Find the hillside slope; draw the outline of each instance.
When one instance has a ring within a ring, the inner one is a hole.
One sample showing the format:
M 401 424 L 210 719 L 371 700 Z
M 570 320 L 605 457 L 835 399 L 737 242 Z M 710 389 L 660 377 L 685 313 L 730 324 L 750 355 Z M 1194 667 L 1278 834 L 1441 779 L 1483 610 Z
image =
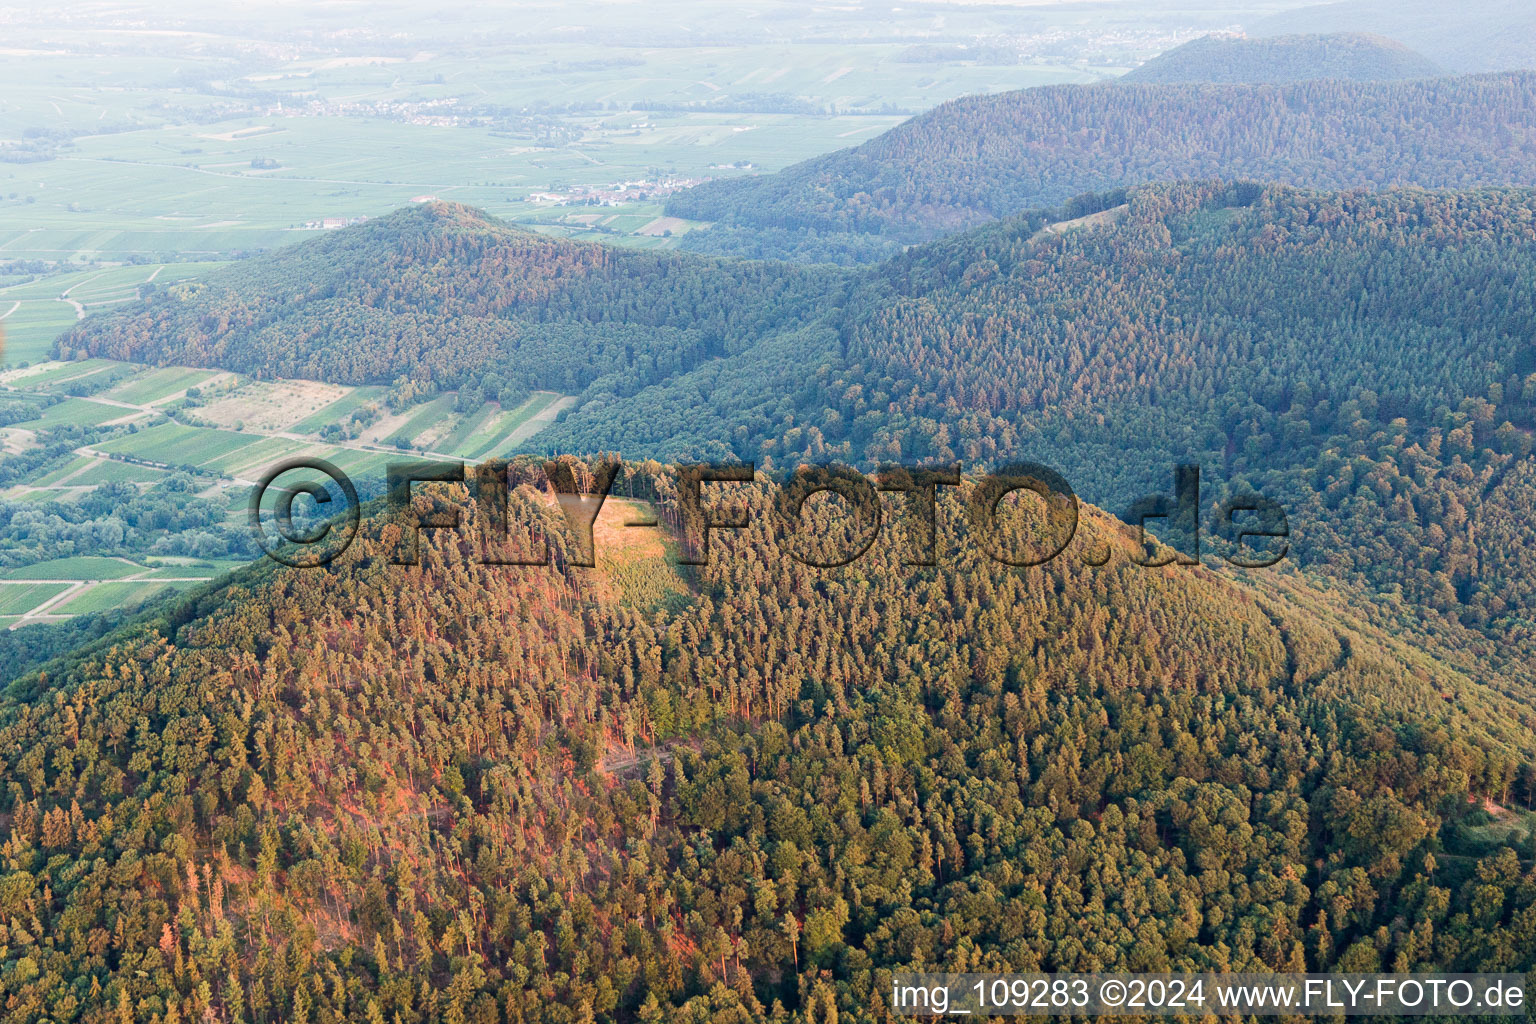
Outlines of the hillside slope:
M 397 526 L 369 520 L 362 540 L 328 571 L 253 569 L 157 623 L 117 637 L 0 695 L 0 842 L 7 1020 L 337 1020 L 512 1021 L 727 1019 L 880 1019 L 885 972 L 923 964 L 1008 970 L 1517 970 L 1528 966 L 1536 879 L 1520 861 L 1524 840 L 1489 840 L 1477 804 L 1529 802 L 1536 720 L 1491 671 L 1466 676 L 1384 634 L 1343 626 L 1305 606 L 1329 600 L 1296 580 L 1289 592 L 1199 571 L 1132 567 L 1123 528 L 1085 509 L 1084 542 L 1109 542 L 1111 564 L 1090 569 L 1072 551 L 1043 570 L 1005 570 L 981 556 L 953 499 L 944 499 L 942 571 L 905 569 L 891 541 L 845 569 L 812 572 L 785 557 L 760 488 L 728 495 L 753 521 L 688 582 L 688 602 L 651 615 L 605 597 L 601 577 L 573 570 L 521 573 L 476 564 L 476 507 L 466 493 L 420 495 L 419 507 L 450 499 L 467 513 L 463 532 L 432 534 L 417 568 L 388 565 Z M 514 507 L 559 537 L 546 506 L 524 489 Z M 813 510 L 812 530 L 836 534 L 839 520 Z M 669 480 L 653 485 L 667 515 Z
M 1260 37 L 1204 36 L 1167 51 L 1121 77 L 1120 82 L 1151 83 L 1203 82 L 1224 83 L 1283 83 L 1317 79 L 1339 79 L 1353 81 L 1387 81 L 1430 78 L 1444 73 L 1432 61 L 1386 37 L 1357 33 L 1338 33 Z
M 1392 83 L 1316 81 L 1279 85 L 1215 84 L 1056 86 L 953 100 L 862 145 L 809 160 L 776 174 L 709 182 L 669 199 L 668 212 L 717 225 L 698 237 L 709 252 L 826 259 L 846 237 L 848 259 L 864 260 L 907 243 L 935 238 L 1035 207 L 1053 206 L 1081 193 L 1178 178 L 1245 178 L 1323 188 L 1399 186 L 1448 187 L 1536 184 L 1536 73 Z

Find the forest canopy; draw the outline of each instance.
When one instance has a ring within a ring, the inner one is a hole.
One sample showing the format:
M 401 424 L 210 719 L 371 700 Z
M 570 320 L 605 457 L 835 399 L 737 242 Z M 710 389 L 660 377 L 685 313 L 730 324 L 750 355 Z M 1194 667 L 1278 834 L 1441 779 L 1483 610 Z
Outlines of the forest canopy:
M 388 564 L 399 524 L 370 516 L 362 539 L 330 570 L 254 568 L 11 686 L 0 698 L 0 951 L 7 1020 L 478 1021 L 884 1019 L 890 971 L 934 964 L 997 971 L 1519 970 L 1535 937 L 1530 846 L 1487 842 L 1483 801 L 1530 806 L 1536 782 L 1529 685 L 1484 666 L 1474 676 L 1351 615 L 1294 574 L 1245 582 L 1196 570 L 1132 566 L 1133 537 L 1116 521 L 1085 508 L 1084 541 L 1111 546 L 1105 567 L 1067 556 L 1039 569 L 1007 569 L 981 555 L 952 496 L 942 500 L 940 569 L 902 567 L 900 545 L 879 545 L 852 566 L 820 572 L 786 557 L 760 485 L 739 485 L 710 500 L 751 509 L 750 525 L 699 570 L 656 562 L 652 573 L 679 574 L 684 599 L 650 607 L 614 593 L 605 571 L 573 568 L 550 496 L 514 468 L 514 515 L 551 539 L 555 569 L 529 573 L 480 563 L 478 507 L 465 490 L 421 492 L 419 514 L 446 500 L 467 513 L 461 529 L 426 534 L 417 567 Z M 675 524 L 675 480 L 640 467 L 623 485 Z M 814 509 L 818 531 L 840 529 L 836 509 Z

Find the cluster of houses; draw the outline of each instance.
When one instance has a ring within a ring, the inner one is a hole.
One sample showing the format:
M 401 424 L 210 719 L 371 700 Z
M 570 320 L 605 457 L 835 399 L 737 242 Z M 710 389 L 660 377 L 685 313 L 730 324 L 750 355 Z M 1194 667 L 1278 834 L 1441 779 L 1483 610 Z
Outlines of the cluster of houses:
M 369 219 L 365 214 L 354 217 L 329 217 L 306 221 L 299 226 L 303 230 L 334 230 L 363 223 Z
M 527 202 L 560 206 L 613 206 L 665 197 L 677 191 L 695 186 L 710 179 L 704 178 L 667 178 L 654 181 L 645 179 L 627 181 L 605 185 L 573 185 L 563 191 L 543 191 L 530 193 L 526 197 Z
M 365 117 L 388 119 L 421 126 L 456 127 L 464 123 L 464 116 L 456 108 L 460 100 L 456 98 L 408 101 L 377 101 L 333 100 L 320 97 L 316 97 L 298 102 L 290 99 L 286 104 L 280 101 L 267 107 L 265 112 L 268 117 Z

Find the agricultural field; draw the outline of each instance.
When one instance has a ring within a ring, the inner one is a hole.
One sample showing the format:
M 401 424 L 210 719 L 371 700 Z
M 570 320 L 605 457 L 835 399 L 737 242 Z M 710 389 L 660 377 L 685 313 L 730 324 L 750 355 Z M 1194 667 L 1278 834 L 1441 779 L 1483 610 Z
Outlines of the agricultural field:
M 170 367 L 139 375 L 96 396 L 106 400 L 131 405 L 158 406 L 186 396 L 187 389 L 204 388 L 222 381 L 233 381 L 234 375 L 217 371 Z
M 93 450 L 114 456 L 163 465 L 199 467 L 218 460 L 260 440 L 260 436 L 191 426 L 170 422 L 154 426 L 93 446 Z
M 60 558 L 24 566 L 0 570 L 0 629 L 18 628 L 33 623 L 56 622 L 77 615 L 116 610 L 131 610 L 165 593 L 198 585 L 247 563 L 239 560 L 162 559 L 150 557 L 141 563 L 127 558 L 86 555 Z
M 316 434 L 328 425 L 343 423 L 354 413 L 370 405 L 382 402 L 387 390 L 381 387 L 350 387 L 338 399 L 290 426 L 292 432 L 303 434 Z
M 1152 29 L 1109 11 L 1041 18 L 1009 5 L 956 7 L 940 16 L 914 7 L 896 34 L 855 7 L 821 10 L 787 22 L 779 5 L 748 3 L 719 27 L 733 42 L 705 45 L 697 27 L 667 29 L 615 7 L 601 13 L 609 41 L 571 39 L 559 16 L 525 8 L 478 11 L 475 38 L 414 49 L 356 50 L 355 25 L 327 25 L 340 35 L 315 49 L 227 36 L 143 44 L 111 31 L 72 33 L 66 45 L 46 22 L 7 25 L 12 39 L 0 80 L 0 139 L 54 138 L 30 145 L 27 162 L 0 163 L 0 259 L 151 261 L 228 258 L 287 244 L 334 223 L 375 216 L 425 195 L 466 203 L 514 220 L 571 230 L 595 212 L 589 237 L 642 246 L 672 246 L 691 224 L 657 224 L 656 206 L 670 190 L 709 177 L 773 172 L 799 160 L 865 141 L 906 118 L 955 97 L 1047 84 L 1103 81 L 1175 43 L 1227 23 L 1213 11 L 1170 9 Z M 66 324 L 73 309 L 52 290 L 18 312 L 28 359 L 41 353 L 36 340 Z M 88 306 L 131 298 L 137 268 L 124 268 L 72 296 Z M 624 190 L 612 205 L 586 207 L 578 192 Z M 39 37 L 33 50 L 19 42 L 30 32 Z
M 262 431 L 307 432 L 298 426 L 300 422 L 316 416 L 318 427 L 337 421 L 329 410 L 356 389 L 313 381 L 282 380 L 247 382 L 203 406 L 198 413 L 199 418 L 216 426 L 233 428 L 241 426 Z
M 23 615 L 46 605 L 71 588 L 69 583 L 11 583 L 0 583 L 0 615 Z
M 76 556 L 0 571 L 0 580 L 11 581 L 42 580 L 86 581 L 119 579 L 143 573 L 144 568 L 125 559 L 96 556 Z
M 455 411 L 457 395 L 449 392 L 394 413 L 386 409 L 382 387 L 348 387 L 287 380 L 257 381 L 218 371 L 176 366 L 152 367 L 103 359 L 48 361 L 0 372 L 0 396 L 32 401 L 37 414 L 0 431 L 6 450 L 21 454 L 51 443 L 61 428 L 84 431 L 22 478 L 9 481 L 0 492 L 0 502 L 53 515 L 68 505 L 86 505 L 99 487 L 114 487 L 114 503 L 136 493 L 152 501 L 172 487 L 178 505 L 192 499 L 213 505 L 216 523 L 202 530 L 245 544 L 250 487 L 269 467 L 294 456 L 323 457 L 349 475 L 366 495 L 381 492 L 388 464 L 410 454 L 475 461 L 518 452 L 575 399 L 550 392 L 537 392 L 510 410 L 491 402 L 466 414 Z M 0 544 L 0 583 L 6 588 L 0 628 L 11 628 L 113 609 L 127 609 L 245 563 L 239 558 L 191 558 L 135 549 L 128 557 L 77 555 L 18 565 Z M 352 414 L 371 411 L 377 417 L 361 437 L 347 438 Z
M 23 422 L 25 427 L 32 430 L 45 430 L 53 427 L 69 425 L 76 426 L 96 426 L 124 417 L 126 410 L 116 407 L 80 398 L 69 398 L 46 407 L 38 417 Z
M 132 464 L 94 455 L 74 455 L 68 461 L 55 465 L 48 471 L 0 492 L 0 497 L 15 501 L 68 501 L 82 497 L 99 487 L 109 484 L 130 484 L 142 490 L 161 482 L 166 478 L 166 472 L 157 468 Z
M 63 615 L 87 614 L 115 609 L 134 609 L 169 590 L 177 590 L 196 585 L 202 580 L 163 581 L 132 581 L 101 582 L 93 586 L 84 587 L 47 610 L 52 614 Z
M 0 370 L 0 387 L 19 389 L 38 394 L 62 394 L 72 385 L 83 383 L 93 385 L 102 382 L 116 383 L 125 376 L 142 372 L 142 368 L 129 364 L 101 358 L 95 358 L 77 361 L 46 361 Z

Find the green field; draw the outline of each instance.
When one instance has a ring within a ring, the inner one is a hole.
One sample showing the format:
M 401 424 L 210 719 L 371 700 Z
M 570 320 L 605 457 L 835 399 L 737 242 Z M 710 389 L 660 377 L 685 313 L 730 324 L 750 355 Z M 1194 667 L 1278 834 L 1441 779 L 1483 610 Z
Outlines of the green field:
M 163 402 L 174 396 L 178 396 L 188 388 L 196 387 L 214 377 L 223 375 L 221 371 L 167 367 L 142 375 L 102 393 L 100 397 L 130 404 L 147 405 Z
M 462 452 L 471 440 L 486 433 L 487 428 L 491 428 L 500 414 L 499 405 L 488 401 L 482 408 L 462 417 L 450 432 L 435 443 L 434 449 L 456 455 Z
M 123 455 L 172 466 L 190 465 L 200 467 L 218 460 L 259 440 L 257 436 L 166 422 L 98 445 L 97 450 L 113 455 Z
M 325 457 L 361 487 L 365 483 L 377 484 L 381 489 L 385 478 L 387 465 L 392 462 L 397 462 L 413 457 L 410 452 L 384 453 L 367 452 L 348 449 L 337 449 Z
M 12 584 L 0 584 L 0 615 L 20 615 L 28 613 L 41 604 L 64 592 L 70 585 L 60 583 Z
M 57 335 L 77 321 L 74 310 L 65 304 L 49 299 L 17 300 L 0 293 L 0 332 L 3 336 L 4 347 L 0 354 L 0 366 L 36 361 L 46 358 Z
M 74 478 L 92 467 L 94 463 L 101 461 L 84 456 L 73 456 L 51 470 L 47 470 L 27 482 L 32 486 L 41 487 L 59 485 Z
M 531 421 L 557 403 L 562 401 L 562 396 L 552 392 L 537 392 L 515 409 L 503 413 L 487 424 L 487 428 L 468 439 L 464 448 L 454 452 L 473 461 L 491 457 L 513 454 L 535 429 Z
M 119 608 L 131 609 L 139 606 L 168 589 L 181 589 L 195 584 L 180 584 L 164 582 L 122 581 L 103 583 L 88 587 L 51 609 L 50 612 L 65 615 L 89 614 Z
M 87 458 L 91 465 L 78 475 L 72 478 L 68 483 L 95 486 L 107 483 L 155 484 L 165 479 L 166 471 L 153 467 L 138 465 L 110 459 Z
M 109 483 L 153 484 L 164 479 L 167 472 L 160 469 L 105 458 L 86 456 L 73 456 L 29 482 L 32 487 L 79 486 L 93 487 Z
M 393 445 L 398 440 L 402 439 L 408 442 L 413 442 L 431 428 L 454 416 L 453 407 L 456 400 L 456 395 L 449 394 L 439 396 L 415 407 L 403 424 L 382 440 L 387 445 Z
M 98 556 L 77 556 L 63 559 L 57 559 L 28 566 L 0 571 L 0 579 L 13 580 L 47 579 L 62 580 L 106 580 L 119 579 L 145 571 L 143 566 L 134 565 L 118 559 Z
M 201 468 L 229 476 L 248 475 L 256 478 L 269 466 L 283 460 L 313 450 L 315 445 L 281 438 L 261 437 L 250 437 L 250 443 L 228 454 L 202 464 Z
M 69 398 L 46 407 L 36 418 L 17 424 L 27 429 L 40 430 L 60 426 L 94 426 L 133 415 L 133 410 L 102 404 L 79 398 Z
M 171 564 L 144 566 L 118 559 L 96 556 L 76 556 L 0 571 L 0 629 L 22 622 L 21 617 L 74 587 L 76 592 L 46 611 L 46 620 L 120 609 L 132 609 L 169 592 L 184 590 L 248 564 L 238 560 L 177 559 Z M 27 582 L 34 580 L 48 580 L 54 582 Z
M 355 387 L 345 396 L 305 418 L 292 426 L 291 430 L 296 433 L 316 433 L 330 423 L 344 423 L 351 414 L 371 402 L 380 401 L 388 391 L 384 387 Z
M 213 578 L 244 567 L 250 563 L 245 561 L 228 559 L 210 560 L 186 559 L 175 562 L 169 558 L 163 561 L 174 563 L 155 567 L 140 577 L 147 580 L 161 580 L 168 579 L 183 580 L 194 577 L 202 577 Z

